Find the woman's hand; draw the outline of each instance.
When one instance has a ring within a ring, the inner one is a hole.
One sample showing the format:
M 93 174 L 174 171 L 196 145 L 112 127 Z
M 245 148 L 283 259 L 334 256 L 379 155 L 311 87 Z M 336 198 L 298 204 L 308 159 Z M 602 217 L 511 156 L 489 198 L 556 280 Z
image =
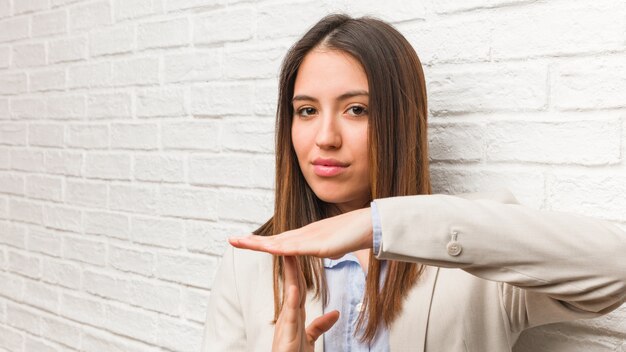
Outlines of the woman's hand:
M 330 258 L 338 258 L 347 253 L 363 249 L 372 248 L 372 231 L 371 212 L 370 208 L 363 208 L 318 221 L 297 229 L 288 231 L 274 236 L 261 236 L 251 235 L 243 237 L 235 237 L 229 238 L 230 244 L 238 248 L 248 249 L 267 252 L 277 255 L 291 256 L 298 255 L 307 255 Z
M 285 270 L 283 292 L 284 301 L 278 318 L 275 327 L 272 350 L 274 352 L 296 352 L 313 351 L 315 342 L 321 335 L 332 327 L 339 318 L 339 312 L 335 310 L 321 316 L 316 319 L 304 330 L 304 325 L 306 316 L 305 311 L 305 305 L 306 295 L 304 279 L 297 260 L 293 257 L 284 257 L 284 266 Z

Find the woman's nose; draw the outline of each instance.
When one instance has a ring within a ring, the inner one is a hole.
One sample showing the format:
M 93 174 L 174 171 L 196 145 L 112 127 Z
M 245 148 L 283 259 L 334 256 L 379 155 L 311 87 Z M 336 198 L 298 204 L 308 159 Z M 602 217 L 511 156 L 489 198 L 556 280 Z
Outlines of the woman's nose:
M 321 149 L 338 149 L 341 145 L 341 134 L 339 122 L 337 118 L 334 114 L 323 114 L 319 120 L 320 124 L 318 128 L 315 142 L 317 146 Z

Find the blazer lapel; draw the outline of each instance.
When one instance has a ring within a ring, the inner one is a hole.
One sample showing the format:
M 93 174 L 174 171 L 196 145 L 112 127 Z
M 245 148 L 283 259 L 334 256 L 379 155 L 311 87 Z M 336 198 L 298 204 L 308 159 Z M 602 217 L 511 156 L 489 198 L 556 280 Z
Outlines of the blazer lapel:
M 389 334 L 390 351 L 424 351 L 430 310 L 433 293 L 439 269 L 438 267 L 430 266 L 426 266 L 424 271 L 417 283 L 409 293 L 407 298 L 403 304 L 402 313 L 392 325 Z

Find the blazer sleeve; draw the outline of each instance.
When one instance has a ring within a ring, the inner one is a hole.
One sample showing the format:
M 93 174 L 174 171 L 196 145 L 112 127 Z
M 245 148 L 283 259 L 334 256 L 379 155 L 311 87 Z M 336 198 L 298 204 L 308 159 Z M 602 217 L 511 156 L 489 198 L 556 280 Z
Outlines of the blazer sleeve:
M 626 292 L 626 233 L 611 223 L 571 213 L 535 210 L 518 204 L 514 196 L 497 196 L 475 193 L 470 196 L 434 195 L 422 195 L 379 199 L 375 200 L 382 226 L 382 242 L 377 258 L 421 263 L 438 267 L 458 268 L 483 279 L 498 282 L 503 305 L 508 315 L 512 331 L 520 331 L 529 327 L 560 321 L 599 316 L 617 308 L 623 303 Z
M 206 319 L 204 329 L 202 348 L 201 352 L 229 352 L 246 351 L 246 339 L 244 322 L 240 304 L 235 273 L 235 269 L 234 252 L 233 247 L 229 246 L 223 257 L 213 285 L 209 299 Z

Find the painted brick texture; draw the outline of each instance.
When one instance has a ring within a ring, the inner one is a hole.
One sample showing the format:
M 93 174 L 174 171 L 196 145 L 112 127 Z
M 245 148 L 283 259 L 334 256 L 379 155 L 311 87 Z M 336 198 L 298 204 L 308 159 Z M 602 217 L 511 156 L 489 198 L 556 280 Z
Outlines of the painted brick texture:
M 307 28 L 328 12 L 342 11 L 356 16 L 370 14 L 390 21 L 409 39 L 423 62 L 427 82 L 430 114 L 429 139 L 433 182 L 435 193 L 461 193 L 508 186 L 526 206 L 542 209 L 570 211 L 608 220 L 626 229 L 626 4 L 623 0 L 578 1 L 490 0 L 347 1 L 219 0 L 0 0 L 0 351 L 139 351 L 199 351 L 207 302 L 227 235 L 248 233 L 271 215 L 274 182 L 273 135 L 278 69 L 286 50 Z M 603 318 L 537 327 L 523 334 L 514 351 L 626 351 L 626 306 Z

